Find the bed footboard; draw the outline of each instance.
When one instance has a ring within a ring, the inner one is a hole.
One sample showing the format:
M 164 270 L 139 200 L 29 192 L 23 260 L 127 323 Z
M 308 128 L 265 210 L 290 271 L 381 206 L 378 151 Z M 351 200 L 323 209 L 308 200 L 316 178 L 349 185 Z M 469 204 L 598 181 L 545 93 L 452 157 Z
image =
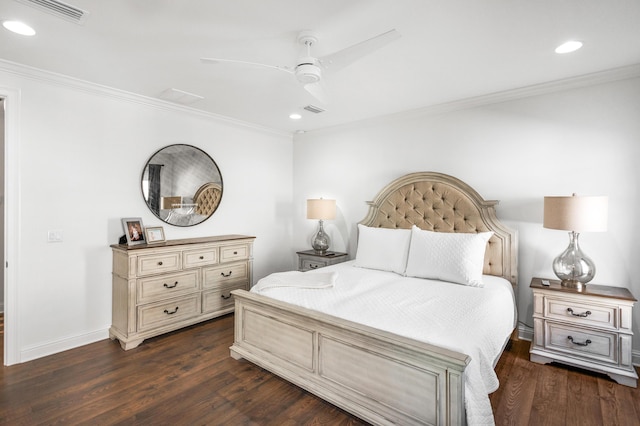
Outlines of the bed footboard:
M 242 290 L 235 290 L 235 340 L 230 349 L 232 358 L 244 358 L 337 406 L 373 424 L 434 425 L 465 425 L 464 394 L 464 369 L 471 359 L 466 355 L 392 334 L 314 311 L 278 301 Z

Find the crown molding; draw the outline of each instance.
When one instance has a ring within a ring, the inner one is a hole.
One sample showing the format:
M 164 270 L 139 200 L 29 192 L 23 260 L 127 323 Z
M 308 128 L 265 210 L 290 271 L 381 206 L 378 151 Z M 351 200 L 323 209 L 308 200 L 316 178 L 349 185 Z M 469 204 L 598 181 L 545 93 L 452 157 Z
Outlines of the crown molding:
M 13 62 L 0 59 L 0 71 L 16 75 L 25 78 L 65 87 L 99 96 L 106 97 L 167 111 L 178 112 L 219 122 L 237 127 L 256 131 L 273 135 L 291 137 L 291 133 L 247 122 L 218 114 L 207 112 L 194 108 L 151 97 L 141 95 L 60 74 Z
M 319 129 L 306 131 L 306 133 L 319 134 L 326 131 L 331 132 L 340 129 L 349 129 L 373 126 L 381 123 L 412 119 L 436 115 L 485 106 L 537 96 L 555 93 L 580 88 L 640 77 L 640 63 L 631 65 L 558 80 L 477 96 L 439 104 L 376 117 Z

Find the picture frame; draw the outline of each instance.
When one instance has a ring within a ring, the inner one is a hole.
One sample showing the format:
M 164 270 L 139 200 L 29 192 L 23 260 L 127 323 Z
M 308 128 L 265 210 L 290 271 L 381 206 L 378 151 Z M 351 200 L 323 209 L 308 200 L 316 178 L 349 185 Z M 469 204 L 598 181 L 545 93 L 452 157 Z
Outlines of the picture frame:
M 123 218 L 121 219 L 124 232 L 126 237 L 127 245 L 132 246 L 142 244 L 146 244 L 146 240 L 144 226 L 141 218 L 137 217 L 131 218 Z
M 152 244 L 165 242 L 166 240 L 163 227 L 158 226 L 156 227 L 149 227 L 145 228 L 145 235 L 147 244 Z

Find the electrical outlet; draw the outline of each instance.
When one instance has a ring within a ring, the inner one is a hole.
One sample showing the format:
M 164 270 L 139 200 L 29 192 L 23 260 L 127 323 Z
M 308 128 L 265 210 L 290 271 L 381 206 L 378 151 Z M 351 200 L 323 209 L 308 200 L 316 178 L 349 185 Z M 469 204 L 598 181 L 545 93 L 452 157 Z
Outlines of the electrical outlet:
M 48 231 L 47 240 L 49 242 L 62 242 L 63 240 L 63 231 L 61 230 L 50 230 Z

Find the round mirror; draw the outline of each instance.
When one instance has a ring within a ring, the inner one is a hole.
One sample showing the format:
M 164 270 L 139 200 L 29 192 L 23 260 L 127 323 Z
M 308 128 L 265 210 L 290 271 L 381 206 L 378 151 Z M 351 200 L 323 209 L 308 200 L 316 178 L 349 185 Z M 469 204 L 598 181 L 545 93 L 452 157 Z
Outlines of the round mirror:
M 143 196 L 150 210 L 160 219 L 166 223 L 177 226 L 192 226 L 200 223 L 209 218 L 218 207 L 221 200 L 223 189 L 223 183 L 221 173 L 214 160 L 201 149 L 186 144 L 175 144 L 161 149 L 151 156 L 143 171 L 141 184 Z

